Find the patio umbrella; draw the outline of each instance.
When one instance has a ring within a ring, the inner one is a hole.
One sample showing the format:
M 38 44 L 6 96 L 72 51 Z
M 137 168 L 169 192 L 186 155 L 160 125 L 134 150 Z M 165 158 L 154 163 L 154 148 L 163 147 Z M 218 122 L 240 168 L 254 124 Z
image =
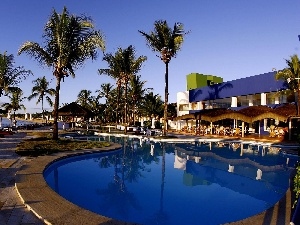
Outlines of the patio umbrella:
M 297 114 L 297 106 L 295 104 L 285 103 L 287 104 L 282 104 L 279 106 L 273 109 L 274 113 L 284 116 L 288 117 L 292 116 L 296 116 Z

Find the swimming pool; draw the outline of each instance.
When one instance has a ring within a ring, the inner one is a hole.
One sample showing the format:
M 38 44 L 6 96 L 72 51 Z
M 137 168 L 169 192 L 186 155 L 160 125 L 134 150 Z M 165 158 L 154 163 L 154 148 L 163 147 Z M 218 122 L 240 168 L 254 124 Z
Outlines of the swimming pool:
M 266 145 L 246 144 L 234 142 L 215 142 L 199 141 L 188 143 L 181 143 L 153 142 L 146 140 L 132 138 L 112 137 L 98 137 L 94 140 L 109 139 L 114 142 L 121 143 L 124 147 L 118 151 L 107 153 L 98 153 L 72 157 L 53 163 L 45 170 L 44 175 L 46 181 L 55 191 L 68 200 L 82 207 L 99 214 L 124 221 L 145 224 L 221 224 L 240 220 L 264 211 L 275 204 L 285 193 L 289 184 L 289 175 L 298 158 L 293 156 L 279 153 L 278 148 Z

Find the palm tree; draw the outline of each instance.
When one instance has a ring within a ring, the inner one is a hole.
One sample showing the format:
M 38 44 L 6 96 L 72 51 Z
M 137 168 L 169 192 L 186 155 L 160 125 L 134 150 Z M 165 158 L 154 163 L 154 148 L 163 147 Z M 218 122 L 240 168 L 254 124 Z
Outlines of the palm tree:
M 141 112 L 143 116 L 147 117 L 151 117 L 153 115 L 154 117 L 158 116 L 162 116 L 164 112 L 163 103 L 160 96 L 158 94 L 154 95 L 153 92 L 152 92 L 145 94 L 144 98 L 140 107 Z
M 166 135 L 167 127 L 167 117 L 168 95 L 169 95 L 168 90 L 168 65 L 172 57 L 176 57 L 177 53 L 180 49 L 184 40 L 184 36 L 188 33 L 184 32 L 183 23 L 175 23 L 173 29 L 169 27 L 166 21 L 162 20 L 159 20 L 154 22 L 154 31 L 152 31 L 148 34 L 144 32 L 139 30 L 139 32 L 146 38 L 147 44 L 153 52 L 158 52 L 160 55 L 160 59 L 164 62 L 166 67 L 165 72 L 165 91 L 164 114 L 164 124 L 163 135 Z
M 105 107 L 104 114 L 105 122 L 108 118 L 107 119 L 108 115 L 108 110 L 109 106 L 108 103 L 110 99 L 112 90 L 113 90 L 113 85 L 112 85 L 109 83 L 103 83 L 105 84 L 101 84 L 101 88 L 100 90 L 96 90 L 96 93 L 98 93 L 98 99 L 104 97 L 105 99 Z
M 44 36 L 46 45 L 43 47 L 34 42 L 25 42 L 19 50 L 18 54 L 22 54 L 24 52 L 35 59 L 40 63 L 52 68 L 53 68 L 53 74 L 56 79 L 56 87 L 54 107 L 53 111 L 54 117 L 53 139 L 58 140 L 58 127 L 57 125 L 58 115 L 60 84 L 62 80 L 70 75 L 75 78 L 75 70 L 84 64 L 87 59 L 96 59 L 97 55 L 97 49 L 104 51 L 105 47 L 104 40 L 101 33 L 95 30 L 91 18 L 84 16 L 77 16 L 69 14 L 65 6 L 62 13 L 63 14 L 58 14 L 54 9 L 44 29 Z
M 116 108 L 116 123 L 120 122 L 119 121 L 118 114 L 119 116 L 119 110 L 120 92 L 121 87 L 120 76 L 121 72 L 119 71 L 121 70 L 119 65 L 118 64 L 116 56 L 118 54 L 112 55 L 111 53 L 108 53 L 104 54 L 103 60 L 107 62 L 109 68 L 107 69 L 99 69 L 98 72 L 100 75 L 104 74 L 116 80 L 117 88 L 117 94 L 116 103 L 117 101 Z
M 0 54 L 0 98 L 3 94 L 7 94 L 9 91 L 13 91 L 14 88 L 23 80 L 29 75 L 33 74 L 30 70 L 26 70 L 22 67 L 21 66 L 17 67 L 14 66 L 14 57 L 11 53 L 11 55 L 7 55 L 5 51 L 4 54 Z
M 282 70 L 279 70 L 276 74 L 275 76 L 277 80 L 282 79 L 280 80 L 284 80 L 286 84 L 288 89 L 293 91 L 297 93 L 297 114 L 299 117 L 300 111 L 300 66 L 300 62 L 298 57 L 295 53 L 295 55 L 291 56 L 291 58 L 286 60 L 287 66 L 287 67 Z
M 35 103 L 37 104 L 41 102 L 42 106 L 42 115 L 44 121 L 44 99 L 46 99 L 46 100 L 51 107 L 53 106 L 53 102 L 51 98 L 48 96 L 54 96 L 55 94 L 55 89 L 51 88 L 49 88 L 49 83 L 44 75 L 43 77 L 39 78 L 38 78 L 32 82 L 34 85 L 32 89 L 32 93 L 28 98 L 29 101 L 33 99 L 34 98 L 38 98 L 37 102 Z
M 6 111 L 13 110 L 14 112 L 14 122 L 15 120 L 15 112 L 20 109 L 26 110 L 25 106 L 22 103 L 25 98 L 26 100 L 26 97 L 22 97 L 23 93 L 23 91 L 19 88 L 15 88 L 14 90 L 10 92 L 10 96 L 9 94 L 8 97 L 10 100 L 10 101 L 11 102 L 2 104 L 2 106 Z
M 99 74 L 106 74 L 113 78 L 117 80 L 117 86 L 119 90 L 122 85 L 124 86 L 124 97 L 125 105 L 124 109 L 125 125 L 127 125 L 127 97 L 128 83 L 131 77 L 135 75 L 140 71 L 142 64 L 147 58 L 144 56 L 140 56 L 136 58 L 135 48 L 131 45 L 125 49 L 119 48 L 118 49 L 114 56 L 110 53 L 105 55 L 103 59 L 103 60 L 108 62 L 109 66 L 109 69 L 99 69 Z M 127 129 L 125 127 L 125 134 Z
M 130 83 L 129 94 L 131 99 L 132 105 L 132 110 L 133 124 L 135 121 L 136 112 L 138 111 L 137 107 L 138 103 L 140 103 L 144 96 L 146 92 L 147 91 L 151 89 L 149 88 L 144 88 L 146 81 L 141 81 L 141 76 L 139 75 L 135 75 L 137 76 L 132 76 L 131 80 L 130 78 Z
M 91 106 L 93 99 L 92 95 L 91 97 L 92 92 L 89 90 L 83 89 L 85 90 L 81 90 L 77 96 L 77 98 L 76 102 L 83 107 L 89 109 L 91 109 Z

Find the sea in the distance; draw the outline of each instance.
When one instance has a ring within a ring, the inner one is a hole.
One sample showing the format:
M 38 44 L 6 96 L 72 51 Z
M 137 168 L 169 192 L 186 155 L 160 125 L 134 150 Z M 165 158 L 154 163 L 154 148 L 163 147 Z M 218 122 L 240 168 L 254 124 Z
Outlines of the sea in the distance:
M 0 117 L 0 122 L 1 128 L 10 127 L 14 125 L 14 121 L 13 119 L 11 120 L 5 117 Z M 35 124 L 34 122 L 30 120 L 20 119 L 16 118 L 16 124 L 17 128 L 19 126 L 25 126 L 31 124 Z

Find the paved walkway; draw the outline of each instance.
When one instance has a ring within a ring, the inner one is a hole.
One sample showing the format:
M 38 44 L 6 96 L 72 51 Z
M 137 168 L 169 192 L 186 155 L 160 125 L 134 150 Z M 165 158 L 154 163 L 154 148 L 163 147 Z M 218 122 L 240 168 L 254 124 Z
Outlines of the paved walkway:
M 0 210 L 0 225 L 22 225 L 45 224 L 37 218 L 31 211 L 27 209 L 20 199 L 16 191 L 15 184 L 15 173 L 19 170 L 22 165 L 32 159 L 25 157 L 21 157 L 16 154 L 14 150 L 19 142 L 26 136 L 25 133 L 19 133 L 12 135 L 8 135 L 0 139 Z

